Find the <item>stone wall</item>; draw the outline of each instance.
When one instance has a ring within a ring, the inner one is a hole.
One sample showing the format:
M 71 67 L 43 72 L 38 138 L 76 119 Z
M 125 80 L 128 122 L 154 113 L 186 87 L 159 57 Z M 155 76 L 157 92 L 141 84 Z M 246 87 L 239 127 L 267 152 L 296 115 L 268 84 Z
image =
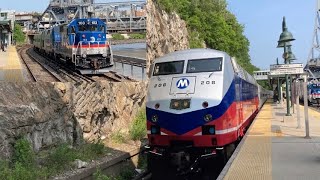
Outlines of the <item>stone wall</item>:
M 84 83 L 80 84 L 62 83 L 27 83 L 23 84 L 5 83 L 0 83 L 0 158 L 7 158 L 11 155 L 14 142 L 21 137 L 26 137 L 32 145 L 34 150 L 36 151 L 62 143 L 66 143 L 72 145 L 82 142 L 83 138 L 86 140 L 96 140 L 103 137 L 107 137 L 111 132 L 121 130 L 127 132 L 131 123 L 139 109 L 144 105 L 145 97 L 145 83 L 133 82 L 114 83 L 106 82 L 98 82 L 96 83 Z
M 80 126 L 67 104 L 65 104 L 59 93 L 55 91 L 51 83 L 38 83 L 34 84 L 30 83 L 21 84 L 7 83 L 0 83 L 0 158 L 6 158 L 10 157 L 12 151 L 12 147 L 14 143 L 18 138 L 23 137 L 27 138 L 32 145 L 35 151 L 39 151 L 40 149 L 52 146 L 58 143 L 66 143 L 70 144 L 79 143 L 82 138 L 82 134 Z
M 75 88 L 69 84 L 56 83 L 55 87 L 64 93 L 61 94 L 63 98 L 69 106 L 71 106 L 74 112 L 76 118 L 80 124 L 83 130 L 85 139 L 92 140 L 108 136 L 112 132 L 121 130 L 125 133 L 128 132 L 132 120 L 144 104 L 146 93 L 145 95 L 146 84 L 142 82 L 132 82 L 112 83 L 105 81 L 100 82 L 79 84 Z M 67 91 L 63 90 L 67 88 Z
M 161 9 L 157 4 L 155 0 L 147 0 L 147 60 L 148 68 L 155 58 L 163 56 L 163 55 L 177 50 L 181 50 L 189 48 L 188 31 L 186 27 L 186 23 L 175 13 L 171 13 L 169 14 Z

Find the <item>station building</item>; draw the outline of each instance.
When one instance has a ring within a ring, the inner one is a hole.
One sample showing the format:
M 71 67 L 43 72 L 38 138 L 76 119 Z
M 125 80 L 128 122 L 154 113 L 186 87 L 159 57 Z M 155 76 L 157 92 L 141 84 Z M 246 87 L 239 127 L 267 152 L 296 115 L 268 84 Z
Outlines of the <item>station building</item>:
M 15 11 L 13 10 L 1 10 L 0 8 L 0 42 L 5 43 L 6 43 L 9 45 L 11 45 L 13 33 L 15 18 Z

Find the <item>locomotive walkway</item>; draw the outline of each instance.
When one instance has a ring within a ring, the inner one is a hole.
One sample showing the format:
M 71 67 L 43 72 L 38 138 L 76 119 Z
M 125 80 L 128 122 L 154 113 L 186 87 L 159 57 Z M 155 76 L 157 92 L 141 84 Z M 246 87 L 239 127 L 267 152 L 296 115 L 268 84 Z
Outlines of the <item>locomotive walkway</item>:
M 302 127 L 297 129 L 297 114 L 295 114 L 291 117 L 285 117 L 286 111 L 285 104 L 278 104 L 268 101 L 264 106 L 253 123 L 248 132 L 239 145 L 218 178 L 219 179 L 231 180 L 235 179 L 254 180 L 260 179 L 303 180 L 305 179 L 312 180 L 320 179 L 320 113 L 313 110 L 309 109 L 309 113 L 310 133 L 311 139 L 304 138 L 305 134 L 303 106 L 300 106 L 301 123 Z
M 9 46 L 6 51 L 7 52 L 0 52 L 0 81 L 18 82 L 22 82 L 26 80 L 25 79 L 23 73 L 24 70 L 21 64 L 20 59 L 16 50 L 15 46 Z

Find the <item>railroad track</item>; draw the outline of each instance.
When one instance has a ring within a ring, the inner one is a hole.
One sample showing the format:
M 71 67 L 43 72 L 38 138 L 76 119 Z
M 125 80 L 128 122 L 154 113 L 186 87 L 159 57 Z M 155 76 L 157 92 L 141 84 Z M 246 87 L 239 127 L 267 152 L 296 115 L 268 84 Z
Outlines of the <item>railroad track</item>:
M 52 59 L 45 57 L 40 54 L 36 52 L 32 49 L 30 48 L 27 53 L 29 53 L 27 54 L 35 59 L 37 59 L 42 62 L 41 63 L 50 68 L 54 71 L 63 79 L 64 79 L 64 82 L 70 82 L 68 81 L 77 82 L 84 82 L 82 81 L 88 82 L 92 82 L 96 81 L 94 80 L 89 77 L 81 75 L 66 67 L 53 62 L 52 63 Z
M 126 76 L 124 76 L 113 71 L 107 72 L 109 73 L 90 75 L 83 75 L 74 71 L 73 69 L 68 67 L 62 63 L 58 63 L 54 62 L 51 58 L 44 56 L 38 52 L 34 51 L 31 45 L 26 45 L 19 48 L 18 53 L 22 60 L 25 65 L 31 80 L 35 82 L 40 81 L 57 82 L 55 81 L 64 82 L 90 82 L 88 83 L 94 82 L 101 81 L 105 80 L 113 82 L 117 82 L 130 81 L 135 82 L 136 80 Z
M 113 82 L 132 81 L 136 81 L 128 77 L 120 75 L 115 72 L 111 71 L 107 73 L 102 74 L 90 75 L 83 75 L 76 72 L 72 69 L 62 64 L 57 63 L 53 62 L 53 60 L 48 57 L 42 55 L 32 49 L 28 49 L 28 55 L 35 58 L 36 59 L 41 59 L 43 63 L 44 64 L 54 70 L 59 75 L 66 81 L 83 82 L 83 81 L 88 82 L 94 82 L 103 80 L 107 80 Z
M 25 66 L 32 81 L 36 82 L 40 81 L 57 82 L 63 82 L 63 79 L 62 79 L 51 69 L 45 66 L 35 58 L 29 56 L 27 52 L 30 47 L 26 46 L 23 47 L 21 47 L 18 51 L 19 56 L 20 54 L 20 58 L 23 62 Z

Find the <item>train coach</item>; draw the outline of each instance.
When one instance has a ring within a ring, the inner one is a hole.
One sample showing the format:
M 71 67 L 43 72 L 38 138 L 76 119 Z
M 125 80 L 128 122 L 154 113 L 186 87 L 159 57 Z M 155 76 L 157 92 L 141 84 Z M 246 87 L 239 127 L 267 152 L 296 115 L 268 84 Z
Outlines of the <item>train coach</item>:
M 226 161 L 233 151 L 237 142 L 244 136 L 245 132 L 263 104 L 271 93 L 259 86 L 253 77 L 237 64 L 235 59 L 231 58 L 227 53 L 220 51 L 209 49 L 191 49 L 189 50 L 179 51 L 166 55 L 155 60 L 151 67 L 151 75 L 146 106 L 148 136 L 150 149 L 148 157 L 149 168 L 155 176 L 159 170 L 168 167 L 173 167 L 177 170 L 183 173 L 189 171 L 198 171 L 197 164 L 202 161 L 210 161 L 214 159 L 219 158 Z
M 101 19 L 97 18 L 91 18 L 89 19 L 75 19 L 69 23 L 55 26 L 42 32 L 34 37 L 34 48 L 38 51 L 56 60 L 62 60 L 84 74 L 88 74 L 99 71 L 102 72 L 113 65 L 113 58 L 111 46 L 107 40 L 106 33 L 107 28 L 105 23 Z

